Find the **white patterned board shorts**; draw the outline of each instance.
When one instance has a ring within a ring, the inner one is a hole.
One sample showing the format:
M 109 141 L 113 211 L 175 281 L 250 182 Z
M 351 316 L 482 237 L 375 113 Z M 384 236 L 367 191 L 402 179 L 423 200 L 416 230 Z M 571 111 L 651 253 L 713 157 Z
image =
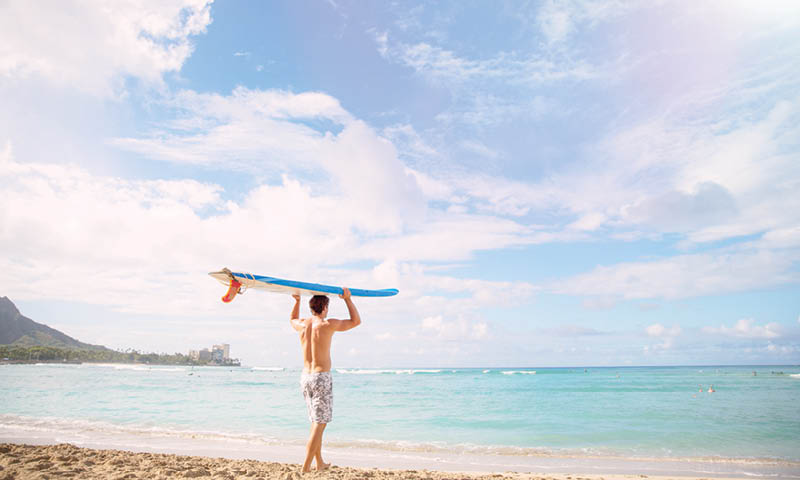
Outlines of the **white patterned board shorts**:
M 303 372 L 301 376 L 300 383 L 301 388 L 307 407 L 310 422 L 328 424 L 332 419 L 333 394 L 332 389 L 332 376 L 331 372 L 321 372 L 307 373 Z

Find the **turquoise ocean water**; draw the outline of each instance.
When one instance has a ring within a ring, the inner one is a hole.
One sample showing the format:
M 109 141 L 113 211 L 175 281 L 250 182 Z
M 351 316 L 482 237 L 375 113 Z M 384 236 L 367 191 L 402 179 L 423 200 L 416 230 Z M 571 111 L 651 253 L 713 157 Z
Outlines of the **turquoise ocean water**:
M 772 459 L 800 462 L 800 366 L 794 366 L 688 367 L 420 369 L 334 369 L 334 419 L 326 431 L 326 443 L 344 447 L 523 455 L 562 455 L 676 459 L 707 457 L 735 459 Z M 308 431 L 308 422 L 298 385 L 300 370 L 264 367 L 156 367 L 125 365 L 38 365 L 0 365 L 0 438 L 3 430 L 58 431 L 87 436 L 97 432 L 141 433 L 271 442 L 290 441 L 302 446 Z M 716 393 L 705 392 L 712 383 Z

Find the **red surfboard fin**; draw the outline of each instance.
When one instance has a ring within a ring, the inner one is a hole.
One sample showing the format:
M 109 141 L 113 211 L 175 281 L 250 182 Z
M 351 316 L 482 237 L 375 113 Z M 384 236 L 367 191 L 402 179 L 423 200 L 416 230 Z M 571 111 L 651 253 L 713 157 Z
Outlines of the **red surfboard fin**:
M 222 270 L 229 275 L 230 279 L 230 285 L 228 290 L 226 294 L 221 298 L 224 303 L 230 303 L 240 291 L 242 284 L 237 280 L 233 276 L 227 268 Z

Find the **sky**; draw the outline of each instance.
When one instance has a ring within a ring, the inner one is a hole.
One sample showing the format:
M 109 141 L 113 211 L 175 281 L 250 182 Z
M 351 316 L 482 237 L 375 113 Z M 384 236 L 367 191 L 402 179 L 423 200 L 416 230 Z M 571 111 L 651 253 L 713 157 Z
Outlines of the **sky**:
M 247 365 L 297 367 L 301 362 L 297 339 L 288 322 L 293 301 L 288 295 L 251 291 L 223 305 L 224 287 L 206 274 L 223 268 L 275 277 L 364 288 L 399 288 L 398 297 L 355 300 L 364 323 L 334 340 L 333 363 L 340 367 L 800 364 L 800 5 L 797 1 L 446 1 L 440 2 L 129 0 L 4 1 L 0 2 L 0 294 L 11 298 L 25 315 L 84 341 L 114 348 L 173 353 L 224 343 Z M 343 300 L 331 298 L 330 317 L 347 317 Z

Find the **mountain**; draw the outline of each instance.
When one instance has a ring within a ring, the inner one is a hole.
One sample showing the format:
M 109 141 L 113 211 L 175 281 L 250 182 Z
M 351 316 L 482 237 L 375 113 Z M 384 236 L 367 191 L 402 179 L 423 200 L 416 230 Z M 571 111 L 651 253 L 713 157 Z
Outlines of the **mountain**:
M 9 344 L 24 346 L 47 346 L 78 349 L 101 350 L 107 350 L 106 347 L 84 343 L 46 325 L 38 323 L 22 315 L 12 301 L 6 297 L 0 297 L 0 345 Z

